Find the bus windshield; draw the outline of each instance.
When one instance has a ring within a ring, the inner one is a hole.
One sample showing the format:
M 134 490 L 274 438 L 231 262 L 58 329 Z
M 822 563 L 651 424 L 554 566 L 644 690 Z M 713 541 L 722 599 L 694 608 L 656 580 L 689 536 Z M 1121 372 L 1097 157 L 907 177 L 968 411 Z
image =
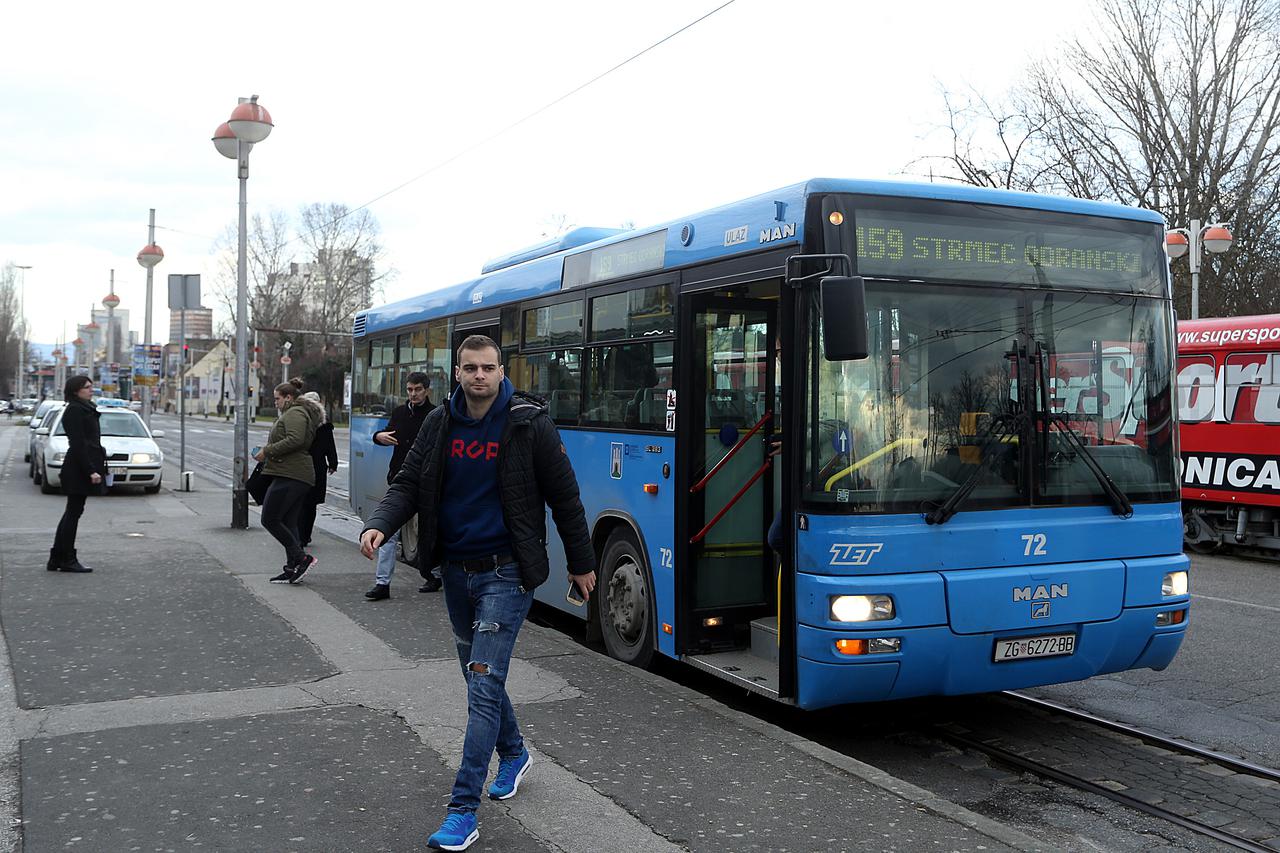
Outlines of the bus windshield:
M 867 282 L 867 314 L 870 356 L 865 360 L 828 362 L 823 358 L 818 298 L 811 302 L 806 411 L 807 429 L 805 498 L 851 512 L 932 512 L 963 488 L 963 510 L 1045 504 L 1116 503 L 1106 478 L 1131 500 L 1173 500 L 1176 496 L 1170 403 L 1169 319 L 1166 302 L 1116 294 L 1089 294 Z

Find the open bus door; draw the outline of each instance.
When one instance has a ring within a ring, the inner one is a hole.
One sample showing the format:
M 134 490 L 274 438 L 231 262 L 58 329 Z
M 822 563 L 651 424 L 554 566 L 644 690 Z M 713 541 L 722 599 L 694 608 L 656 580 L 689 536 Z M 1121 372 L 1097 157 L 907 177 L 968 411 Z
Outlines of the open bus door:
M 765 538 L 777 510 L 781 483 L 770 455 L 771 442 L 782 432 L 777 402 L 776 347 L 778 336 L 777 301 L 702 294 L 693 294 L 683 315 L 686 371 L 681 384 L 680 444 L 684 448 L 682 460 L 684 508 L 678 533 L 685 557 L 677 561 L 678 643 L 687 662 L 767 695 L 778 696 L 778 563 Z

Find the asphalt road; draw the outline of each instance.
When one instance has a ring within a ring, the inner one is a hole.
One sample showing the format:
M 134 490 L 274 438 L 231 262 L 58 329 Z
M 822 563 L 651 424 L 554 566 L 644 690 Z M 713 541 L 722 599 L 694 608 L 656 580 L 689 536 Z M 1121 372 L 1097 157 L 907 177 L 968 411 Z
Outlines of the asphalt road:
M 1275 662 L 1280 655 L 1280 563 L 1223 556 L 1192 555 L 1191 587 L 1192 605 L 1188 634 L 1177 657 L 1166 671 L 1138 670 L 1093 678 L 1089 681 L 1033 690 L 1027 692 L 1252 760 L 1269 767 L 1280 767 L 1280 669 Z

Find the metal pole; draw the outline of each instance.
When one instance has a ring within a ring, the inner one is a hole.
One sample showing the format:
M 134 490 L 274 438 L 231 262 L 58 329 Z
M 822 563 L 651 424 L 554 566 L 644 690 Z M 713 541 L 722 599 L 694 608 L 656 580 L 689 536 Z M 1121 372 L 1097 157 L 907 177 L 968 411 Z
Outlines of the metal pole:
M 180 362 L 178 390 L 180 426 L 180 457 L 179 488 L 184 489 L 186 484 L 185 449 L 185 391 L 186 369 L 185 307 L 180 309 L 180 339 L 179 344 Z M 183 286 L 183 296 L 185 305 L 186 284 L 184 279 Z
M 1189 262 L 1192 280 L 1191 309 L 1191 319 L 1199 319 L 1199 281 L 1201 258 L 1201 242 L 1200 238 L 1201 224 L 1199 220 L 1192 219 L 1190 223 L 1189 236 L 1190 247 Z
M 248 529 L 248 497 L 246 486 L 249 443 L 248 432 L 248 329 L 247 306 L 247 182 L 249 171 L 249 152 L 252 147 L 237 139 L 239 191 L 236 335 L 236 414 L 234 432 L 234 462 L 232 492 L 232 512 L 231 527 L 241 529 Z
M 114 327 L 114 305 L 107 305 L 108 312 L 107 333 L 107 364 L 110 366 L 116 362 Z M 114 270 L 110 269 L 110 293 L 114 295 Z
M 152 341 L 153 271 L 153 266 L 146 266 L 146 286 L 144 332 L 144 348 L 148 368 L 150 364 L 149 358 Z M 142 416 L 144 421 L 150 429 L 152 408 L 152 385 L 144 385 L 142 389 Z M 148 247 L 153 245 L 155 240 L 155 209 L 149 209 Z

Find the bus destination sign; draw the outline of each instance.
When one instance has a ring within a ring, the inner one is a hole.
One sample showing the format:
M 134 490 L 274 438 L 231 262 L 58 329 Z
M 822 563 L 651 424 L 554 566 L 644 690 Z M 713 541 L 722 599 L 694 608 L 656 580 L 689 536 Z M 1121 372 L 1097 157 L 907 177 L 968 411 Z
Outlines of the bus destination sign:
M 1154 228 L 1146 235 L 1124 229 L 1131 223 L 1102 219 L 1091 220 L 1107 227 L 1062 224 L 1021 218 L 984 216 L 983 211 L 970 209 L 970 215 L 960 216 L 862 209 L 856 213 L 855 235 L 859 275 L 937 280 L 941 279 L 1008 284 L 1098 287 L 1114 290 L 1159 293 L 1163 285 L 1158 252 L 1161 248 Z
M 662 268 L 665 260 L 666 229 L 615 243 L 565 258 L 561 289 L 567 289 L 597 282 L 624 277 Z

